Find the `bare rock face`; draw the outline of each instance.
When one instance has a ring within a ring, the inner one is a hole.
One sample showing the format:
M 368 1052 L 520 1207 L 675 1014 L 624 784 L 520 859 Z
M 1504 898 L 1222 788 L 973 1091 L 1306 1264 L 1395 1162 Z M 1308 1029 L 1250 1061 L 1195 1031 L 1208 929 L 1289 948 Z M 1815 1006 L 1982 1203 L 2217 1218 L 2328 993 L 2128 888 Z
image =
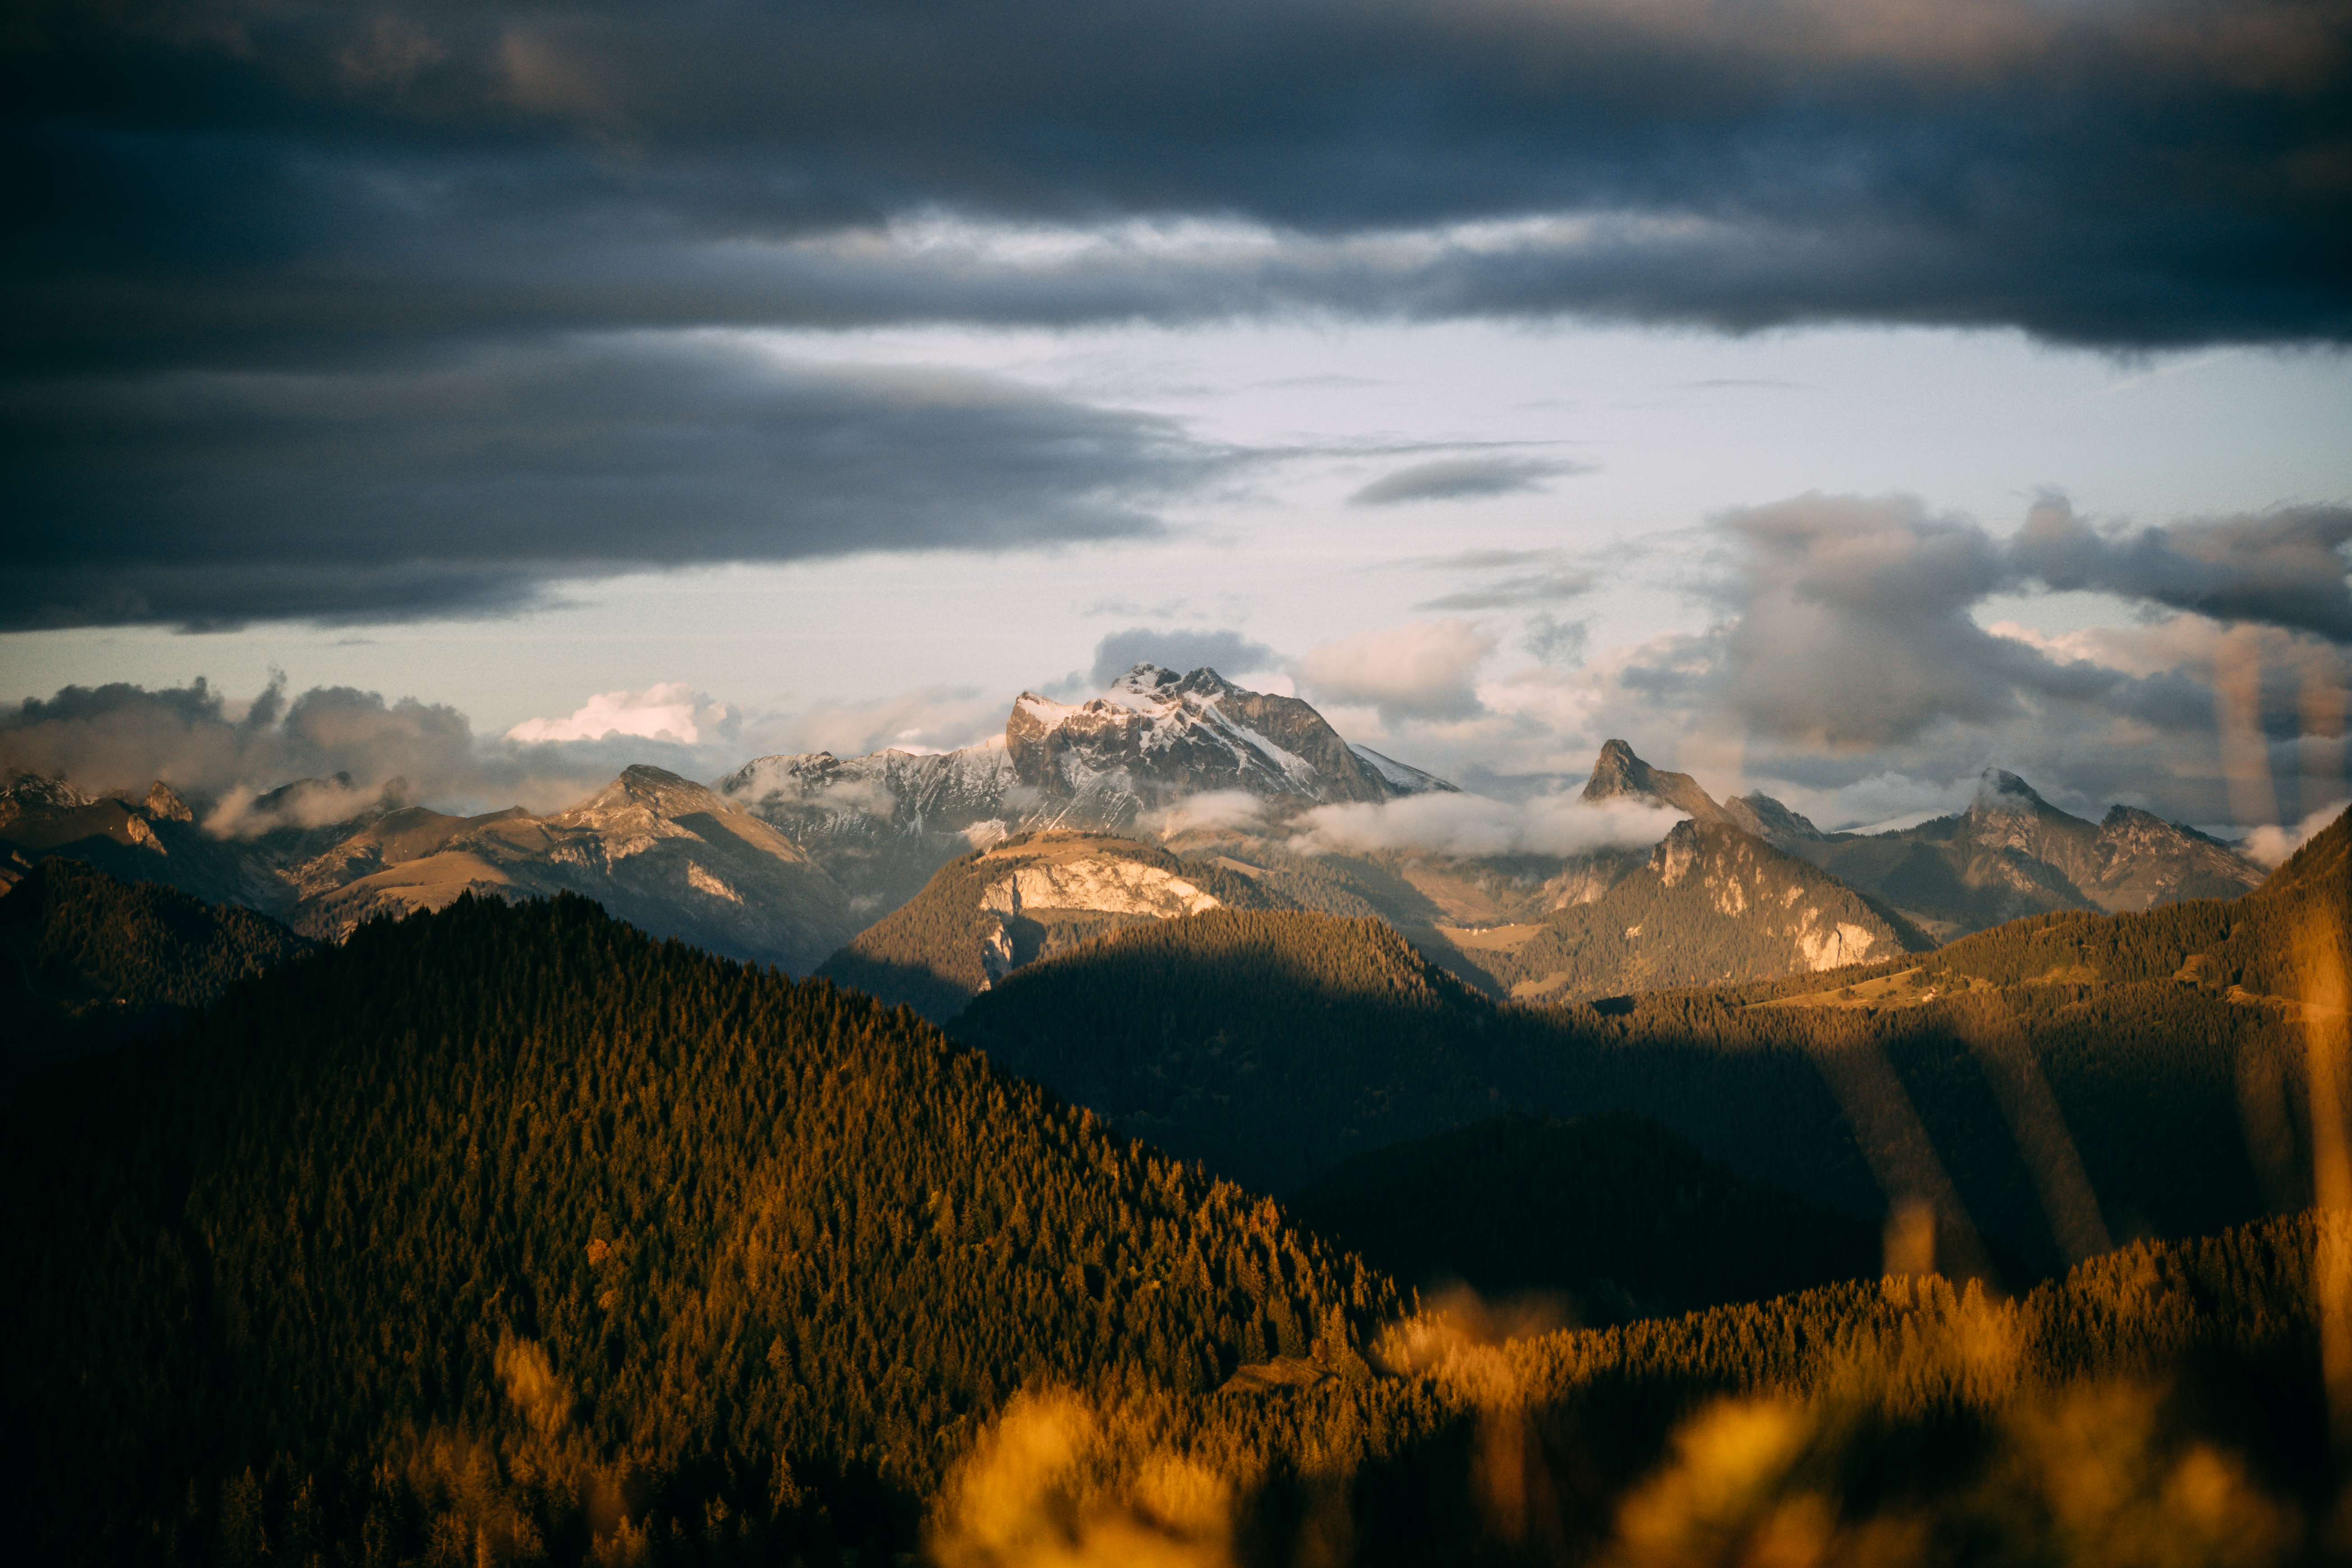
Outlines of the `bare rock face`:
M 892 1003 L 904 1003 L 939 1022 L 952 1016 L 971 999 L 1017 969 L 1130 926 L 1181 918 L 1229 907 L 1277 908 L 1285 904 L 1243 875 L 1207 862 L 1190 861 L 1151 846 L 1111 834 L 1050 829 L 1024 832 L 961 858 L 940 870 L 917 897 L 864 931 L 825 963 L 819 973 Z
M 150 818 L 193 824 L 194 819 L 193 811 L 178 794 L 164 781 L 158 779 L 152 784 L 144 802 L 144 809 Z
M 1614 738 L 1605 742 L 1580 797 L 1589 804 L 1621 798 L 1652 801 L 1688 814 L 1694 819 L 1713 822 L 1728 820 L 1723 808 L 1688 774 L 1654 769 L 1636 755 L 1626 742 Z
M 1918 930 L 1880 910 L 1836 878 L 1728 823 L 1684 820 L 1632 868 L 1595 893 L 1553 910 L 1507 949 L 1483 953 L 1483 966 L 1498 987 L 1521 999 L 1564 1003 L 1666 987 L 1706 984 L 1841 967 L 1931 945 Z

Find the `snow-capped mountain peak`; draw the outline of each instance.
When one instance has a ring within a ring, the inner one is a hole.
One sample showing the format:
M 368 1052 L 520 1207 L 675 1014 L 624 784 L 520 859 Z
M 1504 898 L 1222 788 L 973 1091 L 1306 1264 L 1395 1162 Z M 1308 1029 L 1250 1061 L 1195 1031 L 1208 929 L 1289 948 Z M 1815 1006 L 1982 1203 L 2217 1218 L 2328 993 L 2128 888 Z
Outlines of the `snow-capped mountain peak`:
M 1014 832 L 1046 827 L 1124 832 L 1144 816 L 1200 794 L 1241 792 L 1264 798 L 1278 809 L 1345 802 L 1371 802 L 1454 787 L 1440 778 L 1347 743 L 1305 700 L 1241 689 L 1206 667 L 1183 673 L 1145 662 L 1123 673 L 1100 695 L 1072 704 L 1024 690 L 1013 704 L 1002 738 L 956 752 L 920 756 L 889 751 L 847 760 L 826 753 L 759 758 L 714 784 L 719 794 L 768 821 L 887 906 L 904 901 L 943 861 Z

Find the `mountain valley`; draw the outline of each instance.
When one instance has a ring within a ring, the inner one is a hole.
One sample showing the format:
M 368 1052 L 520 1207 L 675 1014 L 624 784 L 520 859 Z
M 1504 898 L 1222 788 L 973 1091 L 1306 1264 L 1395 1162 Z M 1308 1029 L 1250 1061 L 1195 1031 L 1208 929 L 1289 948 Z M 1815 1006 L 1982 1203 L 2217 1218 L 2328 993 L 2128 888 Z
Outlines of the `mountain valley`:
M 1382 921 L 1199 903 L 1210 888 L 1087 836 L 1042 834 L 968 863 L 979 890 L 1128 900 L 1134 921 L 1038 958 L 972 997 L 953 1038 L 851 992 L 652 941 L 572 895 L 512 903 L 471 894 L 249 971 L 174 1033 L 40 1070 L 2 1116 L 16 1255 L 37 1262 L 0 1307 L 9 1406 L 46 1434 L 5 1493 L 39 1560 L 458 1562 L 1019 1562 L 1059 1540 L 1125 1560 L 1279 1566 L 1342 1540 L 1349 1563 L 1445 1561 L 1465 1539 L 1498 1564 L 1580 1563 L 1644 1542 L 1654 1562 L 1707 1560 L 1626 1523 L 1708 1443 L 1795 1444 L 1847 1521 L 1948 1555 L 1994 1542 L 2022 1560 L 2083 1561 L 2041 1503 L 2119 1443 L 2150 1457 L 2109 1518 L 2259 1563 L 2327 1560 L 2321 1279 L 2346 1221 L 2312 1202 L 2307 1026 L 2338 1020 L 2352 911 L 2352 819 L 2341 820 L 2247 898 L 2116 916 L 2066 911 L 1855 968 L 1561 1008 L 1496 1004 L 1416 953 Z M 1448 1295 L 1447 1276 L 1481 1278 L 1491 1300 Z
M 1483 858 L 1318 841 L 1312 813 L 1450 792 L 1208 677 L 1137 671 L 1118 702 L 1016 709 L 1003 747 L 751 769 L 714 789 L 642 765 L 563 812 L 455 815 L 318 780 L 256 799 L 258 832 L 215 835 L 166 783 L 132 801 L 17 775 L 0 807 L 14 886 L 0 901 L 17 1059 L 0 1144 L 28 1279 L 0 1308 L 8 1401 L 47 1437 L 6 1494 L 41 1560 L 172 1563 L 1015 1563 L 1067 1548 L 1224 1568 L 1447 1561 L 1463 1540 L 1508 1565 L 1626 1559 L 1626 1522 L 1730 1418 L 1799 1436 L 1858 1519 L 1898 1489 L 1905 1537 L 2053 1560 L 2045 1514 L 2012 1509 L 2089 1458 L 2067 1446 L 2021 1480 L 2018 1440 L 2131 1372 L 2183 1391 L 2185 1415 L 2099 1418 L 2159 1458 L 2136 1510 L 2182 1539 L 2218 1540 L 2205 1496 L 2273 1522 L 2230 1539 L 2248 1562 L 2326 1561 L 2320 1278 L 2339 1246 L 2315 1113 L 2352 949 L 2352 818 L 2339 819 L 2250 892 L 2175 899 L 2249 877 L 2228 847 L 2118 810 L 2095 829 L 1999 774 L 1969 813 L 1897 836 L 1823 835 L 1762 795 L 1726 803 L 1612 742 L 1586 787 L 1593 810 L 1674 813 L 1653 845 Z M 1923 925 L 2024 890 L 2050 907 L 1937 946 Z M 2162 1479 L 2230 1455 L 2221 1493 Z M 1204 779 L 1246 808 L 1186 815 Z

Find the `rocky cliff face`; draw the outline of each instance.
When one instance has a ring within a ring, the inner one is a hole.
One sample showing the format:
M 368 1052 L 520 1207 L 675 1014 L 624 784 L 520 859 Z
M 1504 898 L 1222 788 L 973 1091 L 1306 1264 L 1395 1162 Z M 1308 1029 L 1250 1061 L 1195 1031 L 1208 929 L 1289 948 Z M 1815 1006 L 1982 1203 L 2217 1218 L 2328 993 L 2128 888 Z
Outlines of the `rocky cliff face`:
M 942 1023 L 1013 970 L 1129 925 L 1179 918 L 1230 906 L 1262 909 L 1287 906 L 1250 877 L 1210 863 L 1187 860 L 1134 840 L 1100 833 L 1046 829 L 1013 836 L 940 869 L 919 895 L 865 931 L 823 965 L 821 974 L 892 1003 L 903 1003 Z
M 1687 813 L 1696 821 L 1727 824 L 1822 868 L 1859 890 L 1883 900 L 1933 934 L 1945 939 L 2032 914 L 2078 909 L 2126 913 L 2184 899 L 2238 897 L 2261 883 L 2263 870 L 2227 845 L 2137 809 L 2116 805 L 2095 825 L 2053 806 L 2019 775 L 1998 768 L 1985 769 L 1967 810 L 1910 828 L 1874 835 L 1827 833 L 1770 796 L 1754 793 L 1718 805 L 1687 775 L 1651 769 L 1620 741 L 1605 745 L 1584 798 L 1647 797 Z M 1594 895 L 1588 877 L 1577 890 L 1587 900 Z

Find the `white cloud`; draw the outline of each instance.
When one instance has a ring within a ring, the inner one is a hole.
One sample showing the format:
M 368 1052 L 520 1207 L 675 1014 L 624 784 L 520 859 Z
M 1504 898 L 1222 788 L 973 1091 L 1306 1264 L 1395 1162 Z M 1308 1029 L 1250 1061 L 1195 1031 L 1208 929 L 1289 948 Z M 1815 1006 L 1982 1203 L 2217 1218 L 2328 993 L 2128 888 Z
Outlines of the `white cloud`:
M 621 690 L 594 694 L 568 718 L 531 718 L 506 731 L 506 740 L 520 742 L 562 742 L 601 739 L 611 735 L 668 740 L 689 746 L 700 743 L 706 731 L 723 736 L 740 722 L 740 711 L 704 696 L 684 682 L 665 682 L 638 692 Z
M 383 793 L 381 789 L 349 784 L 340 779 L 314 779 L 278 791 L 267 805 L 259 805 L 260 793 L 244 783 L 232 786 L 203 820 L 203 830 L 214 837 L 248 839 L 282 826 L 313 827 L 345 822 L 378 802 Z
M 1001 735 L 1013 699 L 1009 692 L 984 695 L 973 688 L 930 686 L 865 700 L 817 702 L 795 713 L 758 713 L 744 723 L 740 749 L 745 756 L 828 752 L 840 758 L 893 749 L 919 754 L 958 749 Z
M 1578 796 L 1562 793 L 1513 805 L 1466 793 L 1417 795 L 1379 804 L 1354 803 L 1317 807 L 1302 815 L 1289 847 L 1301 853 L 1349 853 L 1386 850 L 1416 850 L 1465 857 L 1518 854 L 1571 855 L 1608 847 L 1642 847 L 1660 841 L 1684 814 L 1620 800 L 1586 805 Z
M 1263 815 L 1267 804 L 1265 798 L 1242 790 L 1204 792 L 1182 798 L 1160 810 L 1145 813 L 1138 818 L 1137 826 L 1142 832 L 1166 837 L 1192 829 L 1252 826 Z
M 1457 719 L 1481 710 L 1474 683 L 1478 667 L 1496 648 L 1496 636 L 1470 620 L 1442 619 L 1411 622 L 1396 627 L 1370 630 L 1316 646 L 1293 667 L 1293 672 L 1312 700 L 1373 705 L 1390 721 L 1399 716 Z
M 2338 799 L 2305 816 L 2292 827 L 2277 825 L 2267 825 L 2254 828 L 2242 842 L 2241 847 L 2249 857 L 2265 868 L 2274 869 L 2287 860 L 2302 845 L 2331 824 L 2352 805 L 2352 799 Z

